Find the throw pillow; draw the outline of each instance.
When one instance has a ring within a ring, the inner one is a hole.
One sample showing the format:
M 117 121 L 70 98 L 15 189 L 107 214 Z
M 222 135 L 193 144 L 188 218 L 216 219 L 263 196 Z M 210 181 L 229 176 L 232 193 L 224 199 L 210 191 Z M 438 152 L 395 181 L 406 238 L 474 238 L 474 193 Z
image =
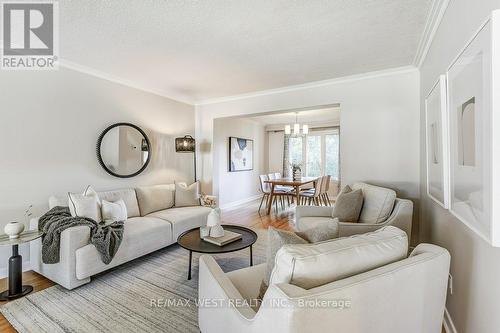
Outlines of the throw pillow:
M 337 217 L 333 221 L 329 222 L 324 222 L 319 224 L 314 227 L 305 230 L 300 232 L 296 232 L 296 236 L 297 235 L 310 243 L 315 243 L 333 239 L 338 238 L 339 234 L 339 230 L 338 225 L 339 221 Z
M 188 186 L 184 183 L 175 183 L 175 207 L 199 206 L 200 206 L 199 183 L 200 182 L 196 182 Z
M 76 193 L 68 193 L 68 203 L 71 215 L 74 217 L 84 217 L 89 218 L 97 222 L 101 222 L 101 203 L 98 196 L 96 191 L 89 185 L 82 194 Z
M 148 186 L 136 188 L 136 192 L 137 198 L 139 205 L 141 216 L 144 216 L 154 212 L 170 208 L 174 206 L 174 202 L 175 184 L 167 184 L 165 185 L 160 185 Z
M 275 229 L 272 227 L 268 227 L 268 237 L 266 253 L 266 264 L 267 264 L 265 276 L 261 284 L 259 296 L 259 299 L 263 299 L 263 297 L 269 285 L 270 278 L 274 265 L 276 254 L 281 247 L 286 244 L 306 244 L 309 242 L 304 239 L 298 236 L 296 233 L 289 231 Z
M 128 218 L 127 213 L 127 209 L 124 201 L 121 199 L 115 202 L 103 200 L 101 209 L 102 215 L 102 219 L 105 221 L 109 221 L 113 222 L 118 221 L 124 221 Z
M 337 218 L 342 222 L 356 222 L 358 221 L 363 204 L 363 193 L 361 189 L 353 191 L 349 186 L 345 186 L 344 188 L 338 196 L 336 200 L 332 214 L 332 217 Z

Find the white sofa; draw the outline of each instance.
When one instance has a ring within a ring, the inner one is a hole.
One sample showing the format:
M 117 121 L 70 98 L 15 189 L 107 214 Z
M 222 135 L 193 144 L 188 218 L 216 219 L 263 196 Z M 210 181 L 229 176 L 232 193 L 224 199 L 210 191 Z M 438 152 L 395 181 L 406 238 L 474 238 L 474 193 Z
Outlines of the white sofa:
M 90 228 L 85 226 L 72 227 L 61 232 L 60 251 L 60 261 L 56 264 L 43 264 L 41 257 L 41 240 L 37 240 L 30 243 L 30 257 L 32 269 L 69 290 L 90 282 L 92 276 L 99 273 L 175 243 L 180 234 L 190 229 L 204 225 L 211 208 L 202 206 L 180 207 L 173 207 L 146 214 L 141 214 L 140 202 L 146 200 L 158 200 L 158 197 L 149 197 L 143 195 L 139 201 L 135 189 L 124 189 L 97 193 L 100 199 L 111 201 L 123 199 L 127 208 L 128 218 L 125 222 L 124 233 L 122 242 L 112 261 L 107 265 L 102 262 L 94 245 L 90 244 Z M 53 197 L 49 201 L 50 208 L 60 205 L 67 206 L 67 198 L 58 199 Z M 30 229 L 38 229 L 38 218 L 30 220 Z M 175 187 L 171 184 L 170 189 L 175 192 Z
M 351 186 L 353 190 L 359 189 L 363 190 L 364 200 L 360 216 L 359 222 L 356 223 L 339 221 L 339 237 L 343 237 L 370 232 L 386 226 L 394 226 L 406 232 L 411 241 L 411 235 L 413 212 L 413 202 L 409 200 L 397 198 L 394 190 L 363 183 L 356 183 Z M 298 206 L 296 210 L 294 230 L 301 231 L 313 227 L 318 224 L 327 221 L 333 221 L 332 215 L 334 207 L 314 206 Z
M 350 241 L 341 248 L 335 246 L 328 254 L 317 248 L 305 252 L 309 255 L 294 256 L 294 252 L 301 252 L 297 248 L 317 245 L 285 245 L 278 252 L 271 280 L 275 275 L 288 276 L 278 273 L 280 263 L 285 263 L 284 269 L 292 271 L 290 282 L 271 283 L 264 296 L 262 305 L 258 308 L 250 301 L 258 297 L 261 282 L 265 274 L 266 264 L 246 268 L 228 273 L 224 273 L 212 256 L 204 255 L 200 258 L 199 306 L 199 326 L 202 333 L 229 332 L 246 333 L 250 332 L 303 333 L 313 332 L 386 333 L 441 333 L 446 297 L 450 255 L 444 248 L 429 244 L 419 244 L 407 258 L 406 256 L 407 242 L 404 246 L 393 237 L 387 237 L 388 243 L 370 243 L 371 234 L 355 247 Z M 323 280 L 329 270 L 341 270 L 350 269 L 354 274 L 341 276 L 322 284 L 317 283 Z M 381 255 L 386 257 L 392 253 L 403 254 L 402 260 L 393 260 L 381 265 Z M 312 288 L 305 289 L 297 285 L 310 283 L 307 278 L 316 282 Z M 292 273 L 298 269 L 302 270 L 299 278 Z M 293 257 L 291 263 L 286 257 Z

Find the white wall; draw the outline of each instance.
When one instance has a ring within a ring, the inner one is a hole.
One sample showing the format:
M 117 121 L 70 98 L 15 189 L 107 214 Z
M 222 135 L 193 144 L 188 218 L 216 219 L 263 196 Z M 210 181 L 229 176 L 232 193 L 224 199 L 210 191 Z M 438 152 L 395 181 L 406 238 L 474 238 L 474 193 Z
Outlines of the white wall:
M 46 211 L 48 197 L 52 194 L 63 194 L 69 191 L 82 191 L 86 185 L 91 184 L 98 190 L 171 182 L 175 180 L 191 180 L 193 176 L 192 154 L 176 154 L 174 147 L 174 137 L 194 133 L 194 107 L 67 69 L 57 71 L 0 71 L 0 139 L 1 144 L 0 185 L 0 232 L 7 222 L 15 220 L 27 223 L 27 219 L 22 216 L 27 205 L 34 204 L 34 215 L 39 215 Z M 96 156 L 96 141 L 102 130 L 114 122 L 132 122 L 148 132 L 153 148 L 151 163 L 142 175 L 128 179 L 115 178 L 107 174 L 98 164 Z M 4 273 L 10 250 L 4 246 L 0 250 L 0 275 Z M 21 249 L 24 261 L 29 259 L 26 245 Z
M 283 173 L 283 166 L 284 144 L 284 132 L 282 131 L 274 132 L 276 131 L 267 131 L 266 134 L 268 137 L 268 156 L 267 173 L 274 173 L 278 172 Z
M 213 120 L 219 117 L 260 113 L 339 103 L 342 111 L 341 124 L 341 167 L 342 183 L 346 184 L 356 181 L 365 181 L 397 189 L 398 196 L 413 199 L 418 205 L 420 180 L 419 140 L 419 74 L 417 69 L 409 69 L 388 71 L 332 81 L 314 86 L 257 94 L 247 97 L 203 105 L 196 105 L 196 136 L 205 148 L 200 154 L 200 167 L 203 186 L 208 192 L 211 188 L 215 195 L 219 192 L 218 184 L 212 182 L 213 172 L 212 163 L 214 155 L 210 148 L 213 140 Z
M 421 219 L 422 223 L 421 238 L 444 247 L 450 251 L 452 259 L 451 264 L 451 273 L 453 277 L 453 295 L 448 295 L 447 308 L 458 332 L 499 332 L 500 318 L 497 313 L 500 307 L 500 248 L 494 248 L 489 245 L 448 212 L 428 198 L 426 194 L 425 174 L 426 170 L 425 155 L 425 132 L 424 99 L 440 74 L 444 74 L 451 62 L 472 36 L 493 9 L 500 8 L 500 0 L 483 0 L 479 1 L 461 0 L 451 0 L 442 21 L 438 29 L 428 54 L 421 68 L 421 198 L 422 206 Z
M 263 125 L 255 121 L 242 118 L 223 118 L 214 120 L 214 181 L 217 180 L 219 191 L 219 204 L 222 208 L 227 207 L 253 199 L 260 194 L 259 175 L 266 173 L 265 160 L 265 134 Z M 228 172 L 229 158 L 229 137 L 237 137 L 254 140 L 253 169 L 249 171 Z

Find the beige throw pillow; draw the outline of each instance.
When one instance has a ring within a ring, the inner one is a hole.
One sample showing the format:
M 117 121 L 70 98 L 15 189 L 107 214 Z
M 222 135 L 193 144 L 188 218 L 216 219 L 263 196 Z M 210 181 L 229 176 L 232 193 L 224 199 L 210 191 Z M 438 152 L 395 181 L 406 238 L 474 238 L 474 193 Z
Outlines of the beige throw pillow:
M 199 186 L 199 182 L 196 182 L 188 186 L 184 183 L 175 183 L 175 207 L 199 206 L 201 205 L 200 201 Z
M 84 217 L 89 218 L 97 222 L 101 222 L 101 203 L 98 196 L 96 191 L 89 185 L 82 194 L 78 193 L 68 193 L 68 204 L 70 212 L 73 217 Z
M 353 191 L 347 184 L 343 189 L 337 198 L 334 207 L 332 214 L 332 218 L 338 218 L 339 221 L 344 222 L 358 222 L 358 221 L 363 204 L 363 193 L 361 189 Z
M 160 185 L 148 186 L 136 188 L 136 193 L 139 205 L 141 216 L 144 216 L 154 212 L 170 208 L 174 206 L 174 202 L 175 184 L 166 184 L 164 185 Z
M 339 234 L 339 230 L 338 225 L 339 221 L 336 217 L 333 221 L 329 222 L 324 222 L 319 224 L 314 227 L 305 230 L 300 232 L 296 232 L 296 236 L 297 235 L 310 243 L 315 243 L 333 239 L 338 238 Z

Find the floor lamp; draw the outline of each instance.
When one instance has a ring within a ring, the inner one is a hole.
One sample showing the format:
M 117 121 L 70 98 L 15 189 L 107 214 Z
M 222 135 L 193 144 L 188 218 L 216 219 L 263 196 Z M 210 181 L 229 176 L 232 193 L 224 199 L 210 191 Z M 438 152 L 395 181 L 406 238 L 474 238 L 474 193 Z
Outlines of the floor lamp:
M 192 136 L 188 135 L 185 136 L 180 138 L 176 138 L 175 141 L 176 152 L 181 153 L 194 153 L 194 178 L 195 182 L 197 181 L 196 170 L 196 154 L 195 150 L 196 146 L 195 140 Z

